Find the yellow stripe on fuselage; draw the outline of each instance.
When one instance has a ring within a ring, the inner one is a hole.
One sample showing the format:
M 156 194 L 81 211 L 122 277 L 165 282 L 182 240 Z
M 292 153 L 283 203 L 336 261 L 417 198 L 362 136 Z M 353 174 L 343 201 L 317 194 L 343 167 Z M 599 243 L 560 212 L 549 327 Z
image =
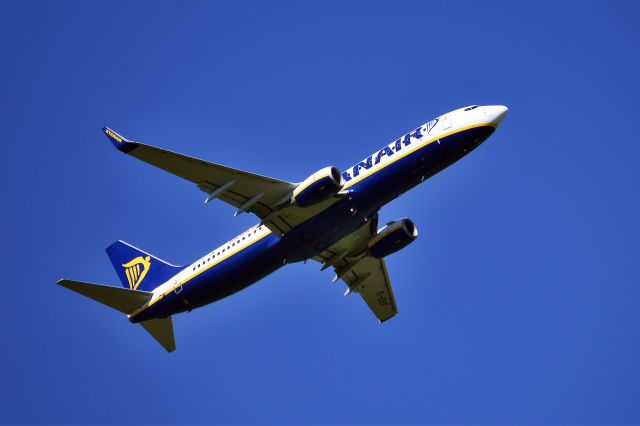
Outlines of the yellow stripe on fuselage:
M 343 190 L 373 175 L 388 166 L 416 151 L 438 140 L 445 138 L 454 134 L 474 128 L 489 126 L 489 127 L 498 128 L 494 123 L 482 123 L 469 126 L 446 133 L 428 141 L 417 145 L 411 148 L 397 156 L 392 157 L 391 161 L 385 163 L 378 168 L 374 169 L 372 168 L 370 173 L 366 170 L 364 174 L 347 182 L 343 189 Z

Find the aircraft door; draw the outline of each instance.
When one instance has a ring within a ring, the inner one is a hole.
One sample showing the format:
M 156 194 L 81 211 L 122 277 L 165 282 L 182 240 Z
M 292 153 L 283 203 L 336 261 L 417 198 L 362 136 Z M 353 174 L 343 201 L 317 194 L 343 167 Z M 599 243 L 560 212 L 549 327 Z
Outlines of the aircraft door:
M 176 295 L 178 295 L 182 293 L 182 286 L 178 278 L 174 278 L 172 284 L 172 288 L 173 288 Z
M 451 116 L 450 114 L 447 114 L 443 116 L 441 121 L 443 130 L 447 130 L 451 129 L 452 125 L 452 121 Z
M 174 292 L 182 302 L 184 305 L 187 311 L 190 312 L 192 308 L 185 296 L 183 289 L 182 283 L 178 280 L 180 279 L 175 278 L 172 283 L 173 290 Z

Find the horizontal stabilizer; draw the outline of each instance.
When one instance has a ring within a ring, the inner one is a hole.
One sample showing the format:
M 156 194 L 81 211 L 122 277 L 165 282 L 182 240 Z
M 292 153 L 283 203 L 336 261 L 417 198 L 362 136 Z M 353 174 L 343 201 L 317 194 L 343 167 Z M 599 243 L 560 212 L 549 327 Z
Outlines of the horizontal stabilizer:
M 57 282 L 58 284 L 119 311 L 125 314 L 130 314 L 147 303 L 152 297 L 152 292 L 130 290 L 125 288 L 108 286 L 97 284 L 63 279 Z
M 150 333 L 155 340 L 162 345 L 167 352 L 173 352 L 176 348 L 173 328 L 172 317 L 170 316 L 166 318 L 144 321 L 140 323 L 147 332 Z

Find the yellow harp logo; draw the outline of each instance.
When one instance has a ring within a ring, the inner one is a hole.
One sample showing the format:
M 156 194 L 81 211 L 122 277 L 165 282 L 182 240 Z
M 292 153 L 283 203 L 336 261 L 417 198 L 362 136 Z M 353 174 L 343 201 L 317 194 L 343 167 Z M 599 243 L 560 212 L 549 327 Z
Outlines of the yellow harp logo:
M 145 277 L 149 270 L 150 264 L 150 256 L 146 256 L 146 258 L 141 257 L 143 256 L 138 256 L 129 262 L 122 265 L 125 269 L 125 272 L 130 288 L 134 290 L 137 289 Z

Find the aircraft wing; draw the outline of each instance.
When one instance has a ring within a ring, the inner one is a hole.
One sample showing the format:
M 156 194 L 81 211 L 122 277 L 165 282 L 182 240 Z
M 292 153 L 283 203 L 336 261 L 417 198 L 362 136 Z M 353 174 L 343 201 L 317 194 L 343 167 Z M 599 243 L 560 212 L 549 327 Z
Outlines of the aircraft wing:
M 313 259 L 324 264 L 323 269 L 333 266 L 335 273 L 334 282 L 340 279 L 345 282 L 348 288 L 344 296 L 354 293 L 358 293 L 366 303 L 381 323 L 398 314 L 397 307 L 384 259 L 376 259 L 367 255 L 367 243 L 377 230 L 377 213 L 374 218 L 318 256 Z
M 118 150 L 196 184 L 198 188 L 208 194 L 205 203 L 217 198 L 237 208 L 236 215 L 245 212 L 255 213 L 274 233 L 282 234 L 326 208 L 327 202 L 305 209 L 287 204 L 297 184 L 259 175 L 206 161 L 137 142 L 130 141 L 109 128 L 103 128 L 104 132 Z

